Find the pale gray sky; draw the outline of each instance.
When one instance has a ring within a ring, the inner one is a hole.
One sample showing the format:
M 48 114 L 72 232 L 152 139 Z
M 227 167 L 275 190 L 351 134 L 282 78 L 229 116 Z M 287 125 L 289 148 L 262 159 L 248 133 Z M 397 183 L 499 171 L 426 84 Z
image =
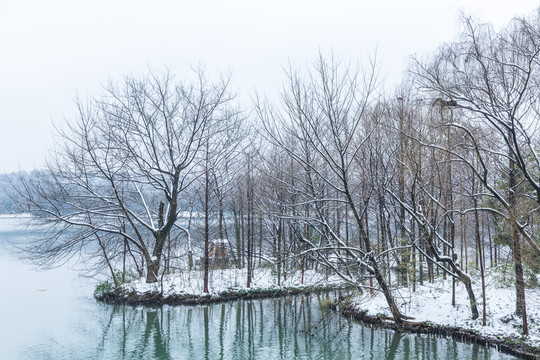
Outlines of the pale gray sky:
M 288 61 L 301 67 L 312 62 L 320 49 L 323 53 L 331 51 L 353 61 L 378 49 L 382 72 L 387 78 L 386 86 L 390 88 L 399 80 L 410 55 L 431 52 L 443 41 L 451 41 L 457 33 L 457 21 L 460 9 L 496 26 L 505 25 L 514 15 L 531 14 L 540 2 L 529 0 L 498 1 L 488 0 L 335 0 L 329 1 L 307 0 L 280 0 L 268 1 L 246 0 L 152 0 L 98 0 L 90 1 L 68 0 L 0 0 L 0 172 L 27 170 L 42 166 L 48 149 L 53 146 L 53 123 L 60 124 L 74 112 L 73 97 L 100 94 L 100 85 L 109 79 L 120 80 L 126 74 L 144 74 L 148 68 L 160 70 L 167 66 L 179 74 L 200 63 L 211 73 L 233 71 L 233 86 L 240 91 L 244 100 L 255 90 L 263 94 L 275 94 L 284 78 L 282 68 Z

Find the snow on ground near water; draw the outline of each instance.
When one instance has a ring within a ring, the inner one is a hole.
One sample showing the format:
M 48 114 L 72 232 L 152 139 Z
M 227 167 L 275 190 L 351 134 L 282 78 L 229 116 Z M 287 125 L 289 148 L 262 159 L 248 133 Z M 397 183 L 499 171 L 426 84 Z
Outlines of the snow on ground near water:
M 292 287 L 298 288 L 312 286 L 321 286 L 342 284 L 344 282 L 337 276 L 326 276 L 311 270 L 304 271 L 304 284 L 301 283 L 301 273 L 288 274 L 286 281 L 282 279 L 281 286 L 277 287 L 277 280 L 275 275 L 273 275 L 271 269 L 255 269 L 252 282 L 250 289 L 276 289 Z M 169 296 L 174 294 L 189 295 L 205 295 L 203 292 L 203 271 L 187 271 L 180 273 L 172 274 L 163 278 L 163 292 L 164 296 Z M 233 291 L 246 290 L 247 269 L 216 269 L 209 272 L 209 291 L 210 295 L 217 295 L 225 291 Z M 124 285 L 127 290 L 142 293 L 153 291 L 161 291 L 161 282 L 150 284 L 145 283 L 145 278 L 140 279 Z
M 521 337 L 522 320 L 514 315 L 516 296 L 513 277 L 507 273 L 492 273 L 486 274 L 486 327 L 482 326 L 482 297 L 480 276 L 475 274 L 473 282 L 473 289 L 478 305 L 480 315 L 478 319 L 472 321 L 469 299 L 463 283 L 456 281 L 456 304 L 454 308 L 451 304 L 452 294 L 452 278 L 438 280 L 433 284 L 426 283 L 422 286 L 418 286 L 416 292 L 406 288 L 392 290 L 396 301 L 403 314 L 416 318 L 412 321 L 427 321 L 436 324 L 471 329 L 485 336 L 504 338 L 509 337 Z M 528 344 L 536 347 L 540 346 L 540 288 L 526 290 L 526 296 L 529 334 L 525 341 Z M 367 310 L 368 314 L 374 316 L 381 314 L 391 317 L 391 313 L 382 292 L 378 292 L 373 295 L 366 291 L 363 296 L 354 299 L 354 306 L 360 310 Z

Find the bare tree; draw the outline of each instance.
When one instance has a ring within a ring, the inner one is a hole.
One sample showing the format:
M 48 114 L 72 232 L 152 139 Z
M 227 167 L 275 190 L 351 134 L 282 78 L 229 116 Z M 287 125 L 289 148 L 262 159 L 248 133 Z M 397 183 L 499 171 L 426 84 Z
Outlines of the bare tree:
M 430 62 L 417 61 L 414 71 L 419 88 L 429 92 L 433 98 L 441 98 L 443 105 L 455 108 L 462 115 L 462 121 L 456 121 L 446 124 L 455 128 L 465 141 L 469 150 L 475 153 L 477 161 L 473 162 L 469 159 L 459 158 L 468 164 L 488 192 L 489 196 L 497 201 L 501 208 L 488 210 L 503 217 L 511 225 L 512 246 L 516 276 L 516 313 L 523 316 L 523 332 L 527 333 L 526 311 L 522 259 L 522 249 L 525 245 L 540 255 L 540 246 L 531 234 L 529 219 L 537 210 L 540 201 L 538 137 L 538 123 L 535 119 L 538 113 L 539 95 L 537 90 L 540 83 L 540 20 L 537 15 L 531 18 L 516 18 L 506 27 L 497 32 L 488 24 L 478 24 L 465 16 L 463 22 L 464 28 L 459 41 L 442 46 Z M 537 203 L 526 216 L 519 216 L 517 204 L 519 197 L 532 197 Z M 527 182 L 530 192 L 518 193 L 519 178 Z M 478 136 L 489 132 L 490 141 L 483 141 Z M 506 184 L 493 180 L 501 178 L 507 179 Z
M 290 157 L 302 167 L 303 173 L 295 175 L 295 184 L 289 191 L 296 191 L 299 196 L 289 206 L 303 208 L 308 204 L 312 207 L 309 217 L 298 215 L 307 212 L 295 211 L 289 215 L 289 220 L 300 221 L 313 230 L 315 236 L 304 236 L 304 231 L 296 231 L 296 236 L 307 245 L 306 252 L 315 253 L 317 261 L 333 270 L 344 279 L 361 286 L 364 279 L 374 278 L 386 298 L 395 322 L 401 324 L 408 319 L 400 311 L 392 295 L 390 287 L 380 268 L 380 255 L 369 237 L 368 203 L 372 193 L 372 186 L 363 186 L 369 183 L 369 168 L 357 166 L 357 161 L 362 158 L 362 152 L 373 133 L 379 129 L 366 125 L 371 104 L 376 100 L 377 79 L 375 61 L 368 69 L 360 70 L 343 65 L 334 57 L 327 61 L 320 55 L 313 70 L 304 77 L 297 71 L 290 70 L 288 74 L 288 87 L 284 89 L 281 109 L 259 105 L 258 110 L 261 121 L 265 124 L 267 137 L 273 143 L 285 150 Z M 348 246 L 335 225 L 332 204 L 346 204 L 354 220 L 360 241 L 358 246 Z M 402 249 L 398 247 L 386 250 L 391 252 Z M 369 166 L 369 158 L 364 164 Z M 351 263 L 346 264 L 345 259 Z
M 124 241 L 141 255 L 141 265 L 146 264 L 146 282 L 156 282 L 166 240 L 173 231 L 178 231 L 175 226 L 182 204 L 189 203 L 180 197 L 185 190 L 199 175 L 197 164 L 202 147 L 223 119 L 232 115 L 229 105 L 233 97 L 228 93 L 228 79 L 222 79 L 215 84 L 208 83 L 202 71 L 196 71 L 194 84 L 180 82 L 169 72 L 151 73 L 145 78 L 128 77 L 121 83 L 111 83 L 105 89 L 105 94 L 98 98 L 78 103 L 78 117 L 67 123 L 67 127 L 59 132 L 60 138 L 58 148 L 49 162 L 46 174 L 38 179 L 25 179 L 17 193 L 21 208 L 32 213 L 39 224 L 47 227 L 49 235 L 28 247 L 33 258 L 51 262 L 78 252 L 104 238 L 123 246 Z
M 225 222 L 223 204 L 225 196 L 235 184 L 234 177 L 234 172 L 238 170 L 238 157 L 242 150 L 246 146 L 245 141 L 248 134 L 249 134 L 239 110 L 237 110 L 221 120 L 207 137 L 202 152 L 201 166 L 203 171 L 201 190 L 204 195 L 204 200 L 202 201 L 204 217 L 204 263 L 203 286 L 204 292 L 208 293 L 208 287 L 210 260 L 209 256 L 210 236 L 210 215 L 216 215 L 218 223 L 218 235 L 222 248 L 226 239 L 224 233 Z M 215 195 L 214 202 L 210 200 L 211 195 Z

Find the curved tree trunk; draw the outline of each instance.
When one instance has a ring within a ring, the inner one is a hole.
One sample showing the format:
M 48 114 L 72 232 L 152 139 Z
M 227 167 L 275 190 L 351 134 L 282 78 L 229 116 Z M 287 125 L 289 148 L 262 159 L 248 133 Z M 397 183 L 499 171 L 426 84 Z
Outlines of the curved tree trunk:
M 431 251 L 431 254 L 434 256 L 437 263 L 447 263 L 451 268 L 453 273 L 464 283 L 469 298 L 471 309 L 471 317 L 473 320 L 478 318 L 479 314 L 475 295 L 473 290 L 470 276 L 466 273 L 462 271 L 452 258 L 454 257 L 452 248 L 452 257 L 445 256 L 441 256 L 436 248 L 433 243 L 431 237 L 427 236 L 426 239 L 428 243 L 428 247 Z M 449 271 L 443 267 L 443 271 Z

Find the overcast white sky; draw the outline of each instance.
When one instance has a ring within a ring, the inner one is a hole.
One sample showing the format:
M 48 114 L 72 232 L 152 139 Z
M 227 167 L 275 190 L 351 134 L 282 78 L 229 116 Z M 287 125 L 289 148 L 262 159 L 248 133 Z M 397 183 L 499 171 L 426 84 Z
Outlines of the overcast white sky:
M 185 72 L 192 65 L 203 64 L 209 73 L 233 71 L 233 85 L 246 99 L 255 90 L 263 94 L 276 94 L 284 78 L 282 68 L 288 61 L 299 66 L 311 64 L 320 49 L 323 53 L 331 51 L 353 61 L 372 53 L 377 47 L 387 88 L 398 82 L 410 55 L 431 52 L 443 41 L 451 41 L 457 34 L 459 9 L 497 26 L 505 25 L 515 15 L 531 14 L 539 5 L 539 1 L 527 0 L 498 1 L 488 0 L 362 0 L 280 0 L 268 1 L 246 0 L 145 0 L 96 0 L 90 1 L 68 0 L 0 0 L 0 173 L 42 167 L 48 149 L 54 145 L 53 123 L 60 124 L 74 112 L 74 96 L 100 95 L 100 85 L 109 79 L 120 80 L 127 74 L 144 74 L 148 68 L 160 70 L 167 66 L 177 73 Z

